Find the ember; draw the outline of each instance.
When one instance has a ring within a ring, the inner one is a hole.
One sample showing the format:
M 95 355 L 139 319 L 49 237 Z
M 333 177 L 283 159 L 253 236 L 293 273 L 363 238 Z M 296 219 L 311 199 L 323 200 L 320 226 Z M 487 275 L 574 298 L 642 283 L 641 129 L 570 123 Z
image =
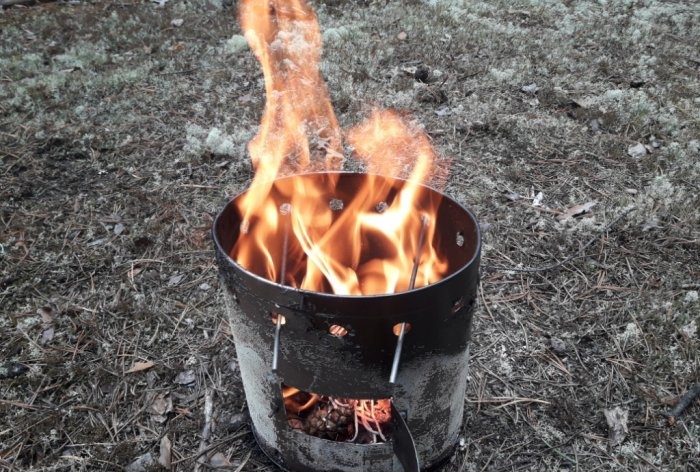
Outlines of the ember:
M 318 437 L 340 441 L 358 442 L 364 444 L 369 444 L 387 440 L 390 431 L 391 407 L 389 399 L 369 400 L 339 399 L 311 394 L 292 387 L 282 386 L 285 407 L 290 427 Z

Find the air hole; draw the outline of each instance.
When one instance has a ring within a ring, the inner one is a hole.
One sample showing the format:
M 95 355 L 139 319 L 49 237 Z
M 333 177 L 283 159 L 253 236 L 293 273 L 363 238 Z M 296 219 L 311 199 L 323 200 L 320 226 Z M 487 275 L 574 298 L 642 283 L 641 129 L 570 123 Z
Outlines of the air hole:
M 280 314 L 274 313 L 272 313 L 271 316 L 272 322 L 273 324 L 277 324 L 277 320 L 279 316 L 280 317 L 280 321 L 282 325 L 286 324 L 286 320 L 285 316 Z
M 330 209 L 333 211 L 340 211 L 342 210 L 344 206 L 344 202 L 343 201 L 339 199 L 334 198 L 330 200 L 329 205 Z
M 409 332 L 411 328 L 411 324 L 409 323 L 399 323 L 393 326 L 393 332 L 395 336 L 399 336 L 401 332 L 401 328 L 403 324 L 405 324 L 405 328 L 404 333 L 408 333 Z
M 348 333 L 347 329 L 342 326 L 333 324 L 329 328 L 329 333 L 334 336 L 340 338 L 341 338 L 347 335 Z
M 454 314 L 464 307 L 464 298 L 462 297 L 457 300 L 453 303 L 452 310 L 451 309 L 453 315 Z
M 456 242 L 457 246 L 461 247 L 463 246 L 465 242 L 464 234 L 462 231 L 458 231 L 456 235 Z
M 382 201 L 383 202 L 379 202 L 375 207 L 376 211 L 379 213 L 383 213 L 387 210 L 388 206 L 388 205 L 386 202 Z

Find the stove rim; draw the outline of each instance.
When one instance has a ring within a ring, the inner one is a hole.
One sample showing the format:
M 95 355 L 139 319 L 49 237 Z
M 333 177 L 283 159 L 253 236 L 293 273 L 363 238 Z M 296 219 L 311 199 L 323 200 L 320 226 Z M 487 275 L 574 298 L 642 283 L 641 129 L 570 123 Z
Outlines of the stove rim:
M 249 191 L 250 186 L 229 199 L 217 215 L 212 225 L 211 235 L 216 247 L 216 252 L 225 257 L 226 263 L 242 271 L 260 283 L 274 289 L 285 291 L 293 291 L 298 294 L 336 301 L 347 299 L 362 301 L 381 300 L 401 294 L 416 294 L 429 290 L 456 277 L 462 272 L 467 270 L 480 260 L 482 241 L 481 230 L 478 220 L 472 211 L 446 194 L 426 185 L 417 184 L 421 187 L 440 195 L 461 209 L 471 220 L 474 226 L 476 239 L 472 257 L 458 269 L 447 276 L 432 284 L 404 291 L 391 293 L 366 295 L 341 295 L 332 293 L 312 291 L 277 283 L 248 270 L 231 258 L 229 252 L 224 249 L 217 231 L 224 214 L 233 202 Z M 273 182 L 300 177 L 309 177 L 333 174 L 356 176 L 363 175 L 377 177 L 402 182 L 409 182 L 401 178 L 365 172 L 341 171 L 321 171 L 319 172 L 300 173 L 274 179 Z

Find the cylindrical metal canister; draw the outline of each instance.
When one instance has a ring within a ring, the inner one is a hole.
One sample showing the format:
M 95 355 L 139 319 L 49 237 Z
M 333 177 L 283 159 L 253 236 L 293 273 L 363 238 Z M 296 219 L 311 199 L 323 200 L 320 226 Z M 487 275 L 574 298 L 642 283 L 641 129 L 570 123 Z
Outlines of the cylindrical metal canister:
M 432 243 L 449 261 L 449 273 L 436 283 L 399 293 L 367 296 L 343 296 L 302 290 L 281 285 L 250 272 L 235 262 L 230 255 L 240 233 L 242 218 L 234 198 L 221 212 L 214 223 L 213 236 L 221 278 L 227 294 L 227 306 L 244 388 L 256 438 L 263 451 L 283 469 L 297 471 L 402 471 L 391 443 L 359 444 L 322 439 L 291 429 L 288 425 L 281 388 L 283 384 L 316 394 L 342 398 L 367 399 L 390 398 L 404 417 L 413 437 L 421 466 L 426 468 L 445 457 L 457 442 L 462 423 L 468 364 L 468 349 L 479 274 L 480 235 L 477 221 L 471 213 L 453 200 L 429 188 L 422 198 L 437 202 L 436 231 Z M 329 186 L 327 201 L 349 200 L 367 174 L 358 173 L 333 173 L 334 186 Z M 405 337 L 397 382 L 391 385 L 389 378 L 396 340 L 393 327 L 406 322 L 411 328 Z M 271 369 L 275 328 L 272 317 L 283 314 L 285 322 L 280 331 L 278 370 L 273 373 Z M 270 198 L 275 198 L 275 188 L 282 188 L 294 179 L 326 179 L 330 174 L 318 173 L 284 178 L 277 181 Z M 331 326 L 342 326 L 347 332 L 343 337 L 333 336 Z M 386 178 L 393 185 L 401 186 L 403 180 Z

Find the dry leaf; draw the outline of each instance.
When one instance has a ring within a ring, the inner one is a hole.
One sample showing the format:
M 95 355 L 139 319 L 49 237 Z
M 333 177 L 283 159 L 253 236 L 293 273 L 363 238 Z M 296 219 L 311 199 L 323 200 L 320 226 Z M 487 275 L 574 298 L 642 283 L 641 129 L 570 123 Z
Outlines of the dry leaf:
M 146 453 L 138 457 L 131 463 L 124 468 L 125 472 L 145 472 L 150 469 L 156 464 L 150 452 L 146 452 Z
M 183 42 L 178 42 L 168 48 L 169 51 L 176 53 L 178 53 L 182 51 L 186 48 L 186 44 Z
M 52 313 L 55 311 L 49 306 L 45 306 L 38 309 L 37 312 L 41 317 L 43 323 L 49 324 L 53 322 L 53 318 Z
M 55 331 L 53 327 L 49 327 L 43 331 L 42 334 L 40 341 L 39 340 L 40 345 L 44 345 L 48 343 L 53 340 L 55 333 Z
M 212 467 L 216 468 L 227 467 L 231 466 L 231 462 L 220 452 L 216 452 L 211 458 L 209 464 Z
M 164 435 L 160 442 L 160 453 L 158 463 L 167 469 L 171 468 L 172 449 L 172 445 L 167 435 Z
M 629 411 L 616 406 L 615 408 L 603 410 L 609 428 L 608 435 L 611 446 L 617 446 L 623 442 L 628 432 L 627 424 Z
M 532 201 L 532 206 L 536 207 L 541 206 L 542 202 L 544 197 L 543 192 L 539 191 L 535 196 Z
M 183 274 L 176 274 L 178 273 L 171 275 L 168 281 L 167 285 L 170 287 L 176 286 L 180 284 L 180 282 L 184 279 L 185 275 Z
M 522 87 L 521 90 L 522 92 L 533 95 L 537 93 L 540 89 L 535 83 L 531 83 Z
M 515 192 L 508 192 L 504 194 L 505 198 L 506 198 L 511 201 L 519 201 L 526 197 L 524 197 L 521 195 Z
M 150 410 L 157 415 L 163 416 L 173 411 L 173 404 L 172 399 L 168 393 L 161 393 L 156 396 L 150 406 Z
M 596 201 L 593 201 L 582 204 L 573 206 L 563 211 L 557 218 L 561 221 L 574 217 L 579 216 L 590 211 L 597 203 Z
M 155 365 L 153 362 L 149 361 L 144 361 L 146 362 L 135 362 L 130 369 L 125 372 L 126 373 L 132 373 L 141 371 L 146 370 L 154 366 Z
M 188 371 L 183 371 L 178 374 L 174 380 L 175 383 L 182 385 L 188 385 L 194 383 L 196 379 L 196 375 L 194 370 L 186 370 Z

